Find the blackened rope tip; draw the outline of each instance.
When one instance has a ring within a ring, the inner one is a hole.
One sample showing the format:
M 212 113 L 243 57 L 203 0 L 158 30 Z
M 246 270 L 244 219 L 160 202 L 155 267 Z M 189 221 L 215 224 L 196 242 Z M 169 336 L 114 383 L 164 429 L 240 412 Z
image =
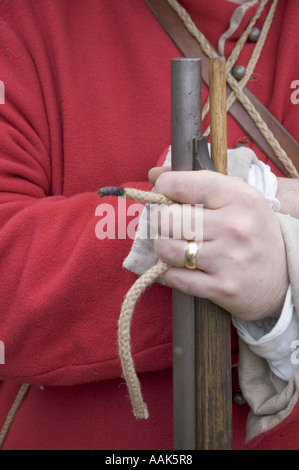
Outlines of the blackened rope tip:
M 98 195 L 99 193 L 100 197 L 109 196 L 123 196 L 124 194 L 124 188 L 122 187 L 110 186 L 108 187 L 100 188 L 98 191 Z

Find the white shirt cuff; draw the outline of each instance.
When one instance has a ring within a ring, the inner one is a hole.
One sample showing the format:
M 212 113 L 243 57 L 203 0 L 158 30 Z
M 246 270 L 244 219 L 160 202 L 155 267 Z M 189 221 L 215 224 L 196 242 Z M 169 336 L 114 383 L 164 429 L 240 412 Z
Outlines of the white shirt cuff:
M 236 328 L 241 339 L 247 344 L 253 352 L 267 360 L 271 369 L 275 375 L 285 381 L 288 381 L 293 372 L 298 366 L 299 360 L 296 354 L 296 347 L 299 352 L 299 321 L 294 306 L 292 295 L 291 286 L 289 286 L 281 315 L 279 319 L 267 318 L 256 321 L 244 321 L 233 318 L 233 323 Z
M 258 163 L 250 165 L 248 176 L 248 183 L 253 186 L 261 192 L 264 196 L 275 212 L 279 212 L 280 208 L 280 201 L 276 198 L 277 186 L 277 178 L 275 174 L 271 170 L 269 166 L 259 160 Z

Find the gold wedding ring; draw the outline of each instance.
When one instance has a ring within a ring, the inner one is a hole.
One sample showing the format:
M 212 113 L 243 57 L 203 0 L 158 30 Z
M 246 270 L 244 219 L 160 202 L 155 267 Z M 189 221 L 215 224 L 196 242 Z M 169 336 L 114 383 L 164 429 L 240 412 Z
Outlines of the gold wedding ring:
M 198 242 L 190 241 L 189 240 L 186 244 L 185 251 L 185 259 L 184 264 L 186 268 L 191 269 L 196 269 L 196 260 L 198 248 Z

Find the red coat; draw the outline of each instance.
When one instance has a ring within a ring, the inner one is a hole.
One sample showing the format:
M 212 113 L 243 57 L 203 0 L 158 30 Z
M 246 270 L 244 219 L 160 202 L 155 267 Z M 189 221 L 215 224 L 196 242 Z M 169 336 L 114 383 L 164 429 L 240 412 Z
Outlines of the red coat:
M 133 242 L 129 239 L 99 240 L 94 233 L 99 218 L 94 214 L 101 201 L 95 190 L 106 185 L 130 185 L 150 189 L 146 174 L 157 162 L 170 141 L 170 59 L 181 55 L 142 0 L 118 1 L 82 0 L 2 0 L 0 6 L 0 78 L 5 86 L 5 104 L 1 104 L 0 189 L 0 340 L 5 346 L 5 364 L 0 367 L 0 426 L 4 420 L 21 383 L 31 383 L 32 387 L 19 410 L 3 449 L 172 449 L 172 372 L 171 291 L 165 287 L 156 284 L 144 294 L 135 311 L 132 332 L 135 362 L 150 415 L 147 421 L 134 419 L 121 372 L 117 346 L 117 322 L 123 297 L 137 277 L 121 268 Z M 248 87 L 282 123 L 295 138 L 299 140 L 298 109 L 291 101 L 291 82 L 299 78 L 298 24 L 299 4 L 297 0 L 280 1 L 265 47 Z M 297 405 L 286 421 L 244 446 L 247 407 L 234 406 L 234 449 L 263 449 L 298 448 L 299 414 Z M 220 36 L 228 27 L 230 18 L 237 4 L 223 0 L 184 0 L 184 4 L 195 21 L 215 47 Z M 225 55 L 229 54 L 256 8 L 256 4 L 248 10 L 240 27 L 226 44 Z M 244 133 L 230 117 L 228 142 L 230 149 L 244 139 Z M 255 45 L 247 41 L 238 63 L 246 65 Z M 256 25 L 262 27 L 268 7 Z M 104 201 L 117 206 L 117 202 L 111 198 Z M 262 160 L 260 151 L 250 144 Z M 237 351 L 234 336 L 233 353 Z M 203 88 L 203 101 L 208 94 Z M 234 388 L 238 384 L 234 373 Z

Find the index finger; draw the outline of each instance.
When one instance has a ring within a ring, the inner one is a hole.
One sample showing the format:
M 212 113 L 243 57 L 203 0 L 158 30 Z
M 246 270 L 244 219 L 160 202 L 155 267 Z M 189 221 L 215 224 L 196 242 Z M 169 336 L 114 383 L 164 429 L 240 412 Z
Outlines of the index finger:
M 150 169 L 148 173 L 148 177 L 151 183 L 154 185 L 159 176 L 164 172 L 169 171 L 171 171 L 171 167 L 169 166 L 165 166 L 163 167 L 154 167 Z
M 243 191 L 246 184 L 239 178 L 227 176 L 215 172 L 204 170 L 199 171 L 173 171 L 161 174 L 158 178 L 155 186 L 158 193 L 163 194 L 174 201 L 181 203 L 196 204 L 203 204 L 204 208 L 216 209 L 227 205 Z

